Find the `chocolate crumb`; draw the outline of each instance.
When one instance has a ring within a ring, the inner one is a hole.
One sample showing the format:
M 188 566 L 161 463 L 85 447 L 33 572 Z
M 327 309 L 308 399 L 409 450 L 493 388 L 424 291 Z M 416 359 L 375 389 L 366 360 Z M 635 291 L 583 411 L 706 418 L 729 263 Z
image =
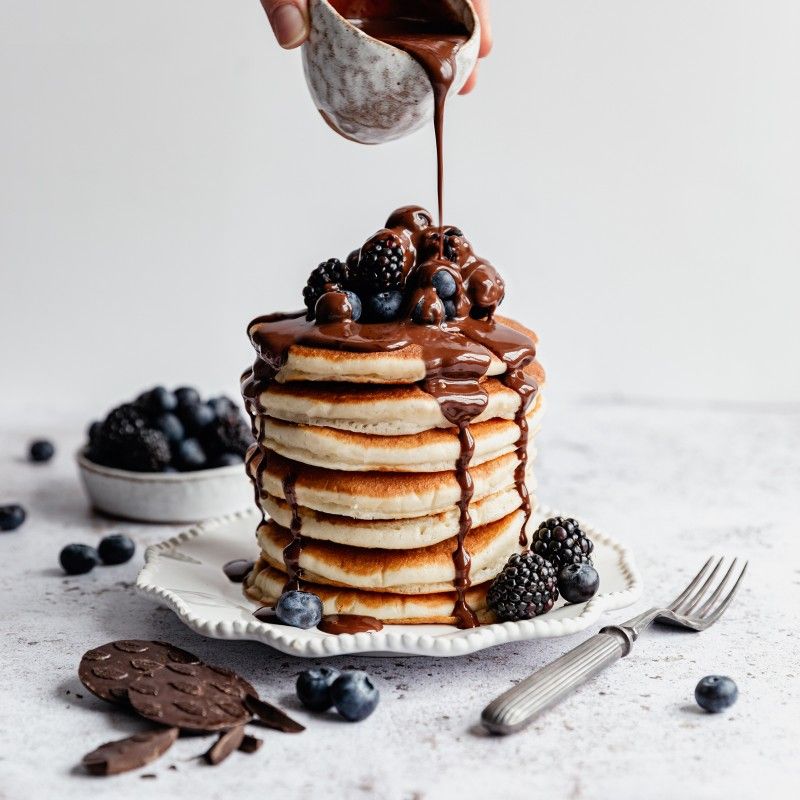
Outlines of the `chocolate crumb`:
M 239 746 L 239 751 L 249 754 L 254 753 L 260 749 L 263 744 L 263 740 L 246 733 L 243 739 Z
M 226 759 L 229 755 L 240 747 L 245 736 L 244 727 L 241 725 L 222 732 L 219 736 L 216 742 L 212 746 L 204 755 L 206 762 L 211 765 L 217 765 Z
M 82 763 L 90 774 L 103 776 L 123 773 L 141 767 L 159 757 L 171 747 L 178 737 L 179 729 L 173 728 L 161 728 L 144 732 L 124 739 L 106 743 L 84 756 Z

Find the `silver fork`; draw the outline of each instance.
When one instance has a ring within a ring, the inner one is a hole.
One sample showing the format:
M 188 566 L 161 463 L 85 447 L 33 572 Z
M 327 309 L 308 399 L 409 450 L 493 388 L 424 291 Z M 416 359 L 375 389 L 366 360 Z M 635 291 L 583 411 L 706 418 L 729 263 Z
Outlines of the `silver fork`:
M 558 702 L 580 685 L 630 652 L 633 643 L 651 623 L 656 622 L 694 631 L 702 631 L 714 624 L 727 609 L 736 593 L 747 569 L 747 561 L 743 564 L 727 593 L 723 592 L 737 569 L 738 559 L 733 560 L 721 580 L 716 580 L 723 564 L 723 558 L 711 557 L 681 593 L 665 608 L 654 607 L 621 624 L 602 628 L 600 632 L 564 655 L 539 670 L 491 702 L 482 712 L 482 723 L 491 733 L 508 734 L 521 729 L 540 713 Z

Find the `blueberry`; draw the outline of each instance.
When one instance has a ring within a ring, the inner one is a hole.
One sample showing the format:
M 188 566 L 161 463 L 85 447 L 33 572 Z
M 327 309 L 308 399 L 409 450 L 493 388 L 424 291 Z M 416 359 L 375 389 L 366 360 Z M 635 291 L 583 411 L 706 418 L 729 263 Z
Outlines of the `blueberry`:
M 230 398 L 221 395 L 220 397 L 209 399 L 206 404 L 212 409 L 216 418 L 220 419 L 224 418 L 237 410 L 236 406 Z
M 363 312 L 366 319 L 370 321 L 379 323 L 393 321 L 399 314 L 403 301 L 403 294 L 399 291 L 388 291 L 369 296 L 365 298 Z
M 362 303 L 358 295 L 351 291 L 348 290 L 344 292 L 350 303 L 352 310 L 351 318 L 355 323 L 361 318 L 362 312 Z
M 153 423 L 153 427 L 162 432 L 169 443 L 176 443 L 182 440 L 185 435 L 185 430 L 183 424 L 175 414 L 167 412 L 156 417 Z
M 333 682 L 330 692 L 334 704 L 340 715 L 349 721 L 360 721 L 369 716 L 375 709 L 379 700 L 379 691 L 371 682 L 366 672 L 360 671 L 353 671 L 344 673 Z
M 103 538 L 100 542 L 98 548 L 98 554 L 103 563 L 107 565 L 115 565 L 124 563 L 130 560 L 134 554 L 135 550 L 135 544 L 129 536 L 122 534 L 113 534 Z
M 695 699 L 699 706 L 708 712 L 715 713 L 721 712 L 734 704 L 738 697 L 738 689 L 735 682 L 731 678 L 724 676 L 710 675 L 701 679 L 695 689 Z
M 457 288 L 456 282 L 452 274 L 446 270 L 440 270 L 433 275 L 432 284 L 441 299 L 445 300 L 450 299 L 456 294 Z
M 93 548 L 83 544 L 70 544 L 62 549 L 59 558 L 62 567 L 67 574 L 72 575 L 84 574 L 90 572 L 99 562 L 99 557 L 97 551 Z
M 175 394 L 169 391 L 164 386 L 157 386 L 139 396 L 136 401 L 138 405 L 151 414 L 155 415 L 173 411 L 177 408 L 178 402 Z
M 177 402 L 179 408 L 187 408 L 191 406 L 198 405 L 201 401 L 200 395 L 196 389 L 192 387 L 180 387 L 174 391 Z
M 276 616 L 285 624 L 298 628 L 307 629 L 317 626 L 322 619 L 323 607 L 320 598 L 313 593 L 296 590 L 291 590 L 281 595 L 275 607 Z
M 89 427 L 87 433 L 88 439 L 90 444 L 93 444 L 97 439 L 103 427 L 102 422 L 98 421 L 93 421 Z
M 177 465 L 181 471 L 190 471 L 204 469 L 207 465 L 206 455 L 198 441 L 193 438 L 188 438 L 178 443 L 175 448 L 174 455 Z
M 417 303 L 412 313 L 412 320 L 418 324 L 433 325 L 438 324 L 446 317 L 446 311 L 442 300 L 434 294 L 433 302 L 426 303 L 426 298 L 421 297 Z
M 41 463 L 49 461 L 55 453 L 55 447 L 49 440 L 37 440 L 32 442 L 29 449 L 29 456 L 31 461 Z
M 312 711 L 321 712 L 328 710 L 333 704 L 330 689 L 333 682 L 339 677 L 340 673 L 335 669 L 327 667 L 321 667 L 304 671 L 299 674 L 296 683 L 297 695 L 303 705 Z
M 456 317 L 456 307 L 455 302 L 451 299 L 445 299 L 443 303 L 445 310 L 446 319 L 451 320 Z
M 563 567 L 558 574 L 558 590 L 568 603 L 579 603 L 587 601 L 596 594 L 599 587 L 599 576 L 595 568 L 589 562 L 579 564 L 569 564 Z
M 200 403 L 179 409 L 179 417 L 190 432 L 194 433 L 201 430 L 214 422 L 215 418 L 214 410 L 206 404 Z
M 23 524 L 26 518 L 26 513 L 23 507 L 18 504 L 12 504 L 8 505 L 0 506 L 0 531 L 10 531 L 15 530 Z
M 221 454 L 214 459 L 211 464 L 212 467 L 224 467 L 240 465 L 243 463 L 243 459 L 239 454 L 227 452 Z

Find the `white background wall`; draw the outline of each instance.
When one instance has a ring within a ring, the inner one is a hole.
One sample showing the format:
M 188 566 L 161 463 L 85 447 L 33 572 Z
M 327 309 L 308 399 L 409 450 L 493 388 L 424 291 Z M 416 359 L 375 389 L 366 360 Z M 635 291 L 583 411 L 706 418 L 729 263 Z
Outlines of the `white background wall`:
M 139 0 L 4 0 L 0 5 L 0 409 L 82 405 L 88 416 L 156 381 L 200 383 L 204 389 L 235 391 L 237 375 L 251 358 L 243 329 L 258 312 L 298 307 L 305 275 L 320 259 L 344 255 L 379 227 L 392 207 L 407 203 L 434 204 L 432 131 L 374 149 L 340 140 L 321 123 L 305 90 L 298 54 L 278 50 L 257 0 Z M 549 370 L 551 398 L 609 396 L 782 402 L 800 400 L 798 296 L 800 260 L 800 7 L 794 0 L 602 0 L 494 0 L 495 45 L 474 95 L 453 101 L 448 121 L 447 214 L 504 273 L 511 291 L 504 310 L 527 320 L 541 335 L 540 354 Z

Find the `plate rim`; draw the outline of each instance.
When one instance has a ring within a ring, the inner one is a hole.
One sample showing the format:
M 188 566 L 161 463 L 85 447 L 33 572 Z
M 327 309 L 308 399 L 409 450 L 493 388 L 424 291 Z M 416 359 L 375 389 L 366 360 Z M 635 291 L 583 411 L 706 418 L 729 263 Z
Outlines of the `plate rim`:
M 154 576 L 155 563 L 165 551 L 176 550 L 186 543 L 246 517 L 257 517 L 256 509 L 247 509 L 200 522 L 161 542 L 149 545 L 144 552 L 144 564 L 137 576 L 135 585 L 138 592 L 170 608 L 188 628 L 209 638 L 258 641 L 286 654 L 309 658 L 329 657 L 352 654 L 449 657 L 465 655 L 508 642 L 564 636 L 584 630 L 606 612 L 629 606 L 639 599 L 644 586 L 631 550 L 606 533 L 581 518 L 581 526 L 590 536 L 617 551 L 618 565 L 628 584 L 625 589 L 597 595 L 588 602 L 577 616 L 564 619 L 547 619 L 548 613 L 530 620 L 486 624 L 476 628 L 433 635 L 408 631 L 409 625 L 387 625 L 378 632 L 298 637 L 291 627 L 253 620 L 246 622 L 218 622 L 199 616 L 190 610 L 183 599 L 169 589 L 159 586 Z M 539 504 L 536 511 L 548 517 L 562 515 L 551 507 Z

